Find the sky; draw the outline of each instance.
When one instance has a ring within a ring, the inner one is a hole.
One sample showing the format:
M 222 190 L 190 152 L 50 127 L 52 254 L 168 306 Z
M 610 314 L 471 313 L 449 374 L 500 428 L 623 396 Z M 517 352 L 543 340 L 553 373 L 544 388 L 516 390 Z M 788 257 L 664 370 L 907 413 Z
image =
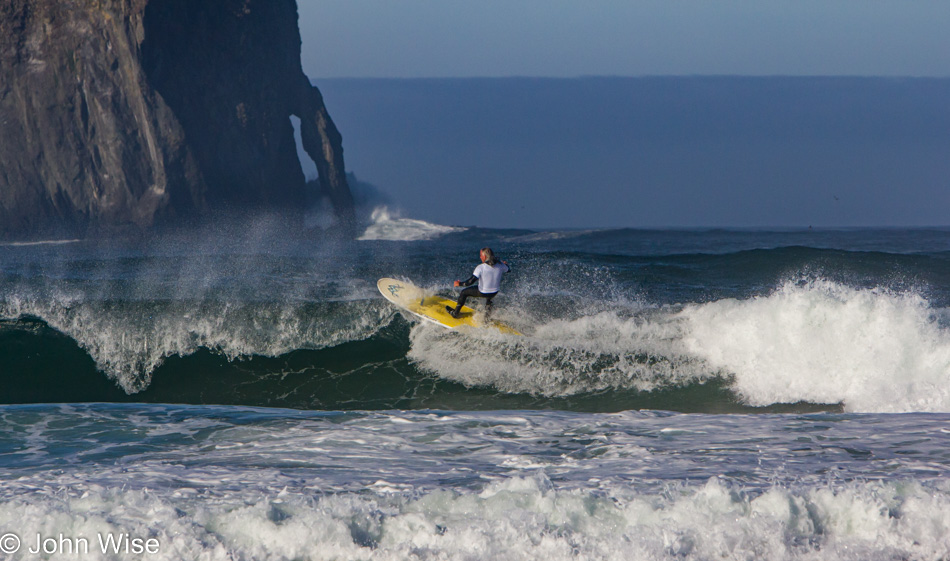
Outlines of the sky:
M 950 76 L 950 2 L 943 0 L 597 0 L 586 2 L 569 0 L 298 0 L 304 69 L 311 78 L 358 77 L 478 77 L 521 76 L 570 77 L 596 75 L 791 75 Z
M 428 0 L 298 0 L 304 72 L 322 89 L 329 111 L 343 134 L 347 169 L 388 195 L 406 216 L 443 224 L 525 228 L 644 227 L 779 227 L 950 226 L 950 197 L 950 103 L 950 2 L 922 0 L 734 0 L 708 1 Z M 790 81 L 782 77 L 899 77 L 891 82 Z M 710 76 L 759 76 L 759 82 L 705 80 Z M 642 77 L 680 77 L 673 83 Z M 638 83 L 615 77 L 641 77 Z

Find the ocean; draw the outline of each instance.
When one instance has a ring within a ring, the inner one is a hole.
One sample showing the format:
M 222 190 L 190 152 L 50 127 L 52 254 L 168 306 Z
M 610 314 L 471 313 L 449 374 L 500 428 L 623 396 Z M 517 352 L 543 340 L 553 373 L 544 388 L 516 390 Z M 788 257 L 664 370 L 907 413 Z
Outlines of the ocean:
M 61 240 L 0 245 L 0 550 L 7 559 L 674 559 L 945 560 L 950 552 L 950 229 L 817 230 L 511 230 L 444 226 L 380 213 L 358 241 L 293 232 L 278 218 L 143 238 Z M 454 279 L 467 279 L 486 245 L 511 265 L 494 316 L 519 330 L 521 337 L 487 329 L 456 332 L 413 321 L 382 298 L 374 285 L 381 276 L 401 277 L 449 297 Z

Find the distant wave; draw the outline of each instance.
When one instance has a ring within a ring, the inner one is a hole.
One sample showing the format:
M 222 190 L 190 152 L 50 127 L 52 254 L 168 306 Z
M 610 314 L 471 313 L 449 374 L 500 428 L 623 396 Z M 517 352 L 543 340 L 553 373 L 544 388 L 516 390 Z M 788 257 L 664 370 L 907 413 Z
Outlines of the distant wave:
M 0 246 L 15 247 L 24 247 L 46 245 L 62 245 L 76 243 L 80 242 L 80 239 L 67 239 L 65 240 L 44 240 L 34 241 L 12 242 L 0 242 Z
M 363 240 L 406 241 L 414 241 L 434 239 L 445 234 L 463 231 L 467 228 L 456 227 L 434 224 L 416 219 L 400 218 L 397 213 L 392 213 L 386 206 L 375 208 L 371 216 L 372 223 L 358 239 Z
M 508 238 L 506 241 L 513 243 L 527 243 L 549 241 L 553 241 L 583 237 L 595 233 L 600 233 L 605 232 L 610 233 L 614 230 L 590 229 L 583 230 L 545 231 L 519 235 Z M 615 231 L 623 232 L 623 230 L 617 230 Z

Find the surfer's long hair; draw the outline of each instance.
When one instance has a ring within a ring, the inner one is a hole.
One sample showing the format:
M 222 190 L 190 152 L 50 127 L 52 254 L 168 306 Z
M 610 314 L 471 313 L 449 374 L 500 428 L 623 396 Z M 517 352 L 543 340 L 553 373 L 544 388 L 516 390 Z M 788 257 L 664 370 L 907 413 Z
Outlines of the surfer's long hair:
M 487 247 L 481 248 L 481 252 L 485 257 L 485 263 L 489 265 L 489 266 L 493 266 L 498 263 L 498 259 L 495 256 L 491 248 Z

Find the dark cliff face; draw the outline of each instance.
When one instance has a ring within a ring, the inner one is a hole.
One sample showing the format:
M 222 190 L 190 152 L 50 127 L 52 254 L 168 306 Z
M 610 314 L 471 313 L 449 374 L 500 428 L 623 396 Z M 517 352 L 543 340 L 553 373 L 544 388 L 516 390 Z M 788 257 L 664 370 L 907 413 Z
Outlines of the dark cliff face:
M 344 173 L 341 138 L 328 115 L 319 92 L 309 83 L 300 66 L 300 41 L 295 0 L 6 0 L 0 7 L 0 231 L 8 234 L 49 230 L 82 231 L 90 227 L 151 224 L 226 209 L 302 209 L 306 183 L 297 157 L 289 116 L 300 116 L 305 148 L 318 165 L 321 189 L 334 203 L 343 225 L 352 225 L 352 201 Z

